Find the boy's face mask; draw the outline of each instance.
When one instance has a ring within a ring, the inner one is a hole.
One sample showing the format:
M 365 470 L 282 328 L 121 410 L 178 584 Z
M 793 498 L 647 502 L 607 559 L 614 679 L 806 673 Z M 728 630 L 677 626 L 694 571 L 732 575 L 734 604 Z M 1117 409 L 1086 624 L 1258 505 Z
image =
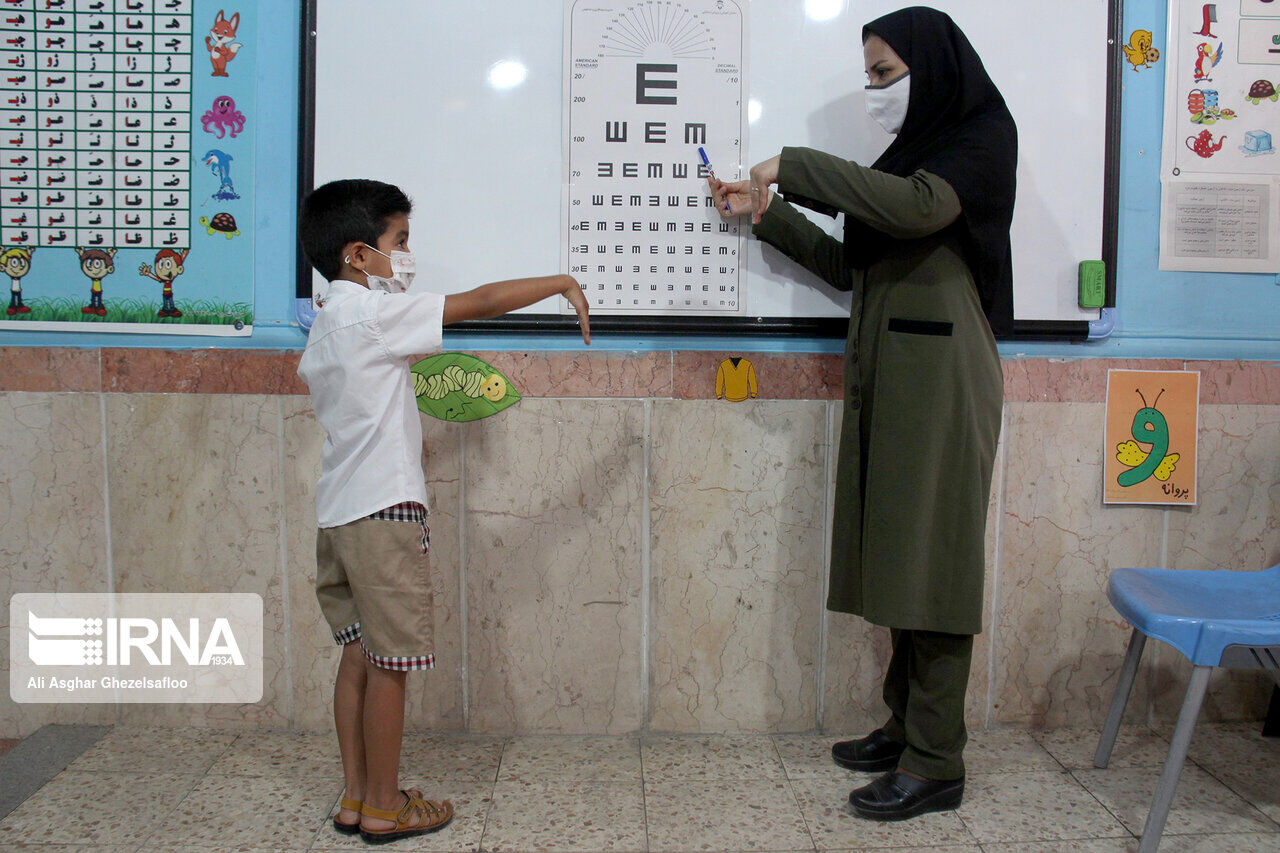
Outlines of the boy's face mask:
M 881 86 L 866 86 L 866 108 L 869 115 L 874 119 L 890 134 L 896 134 L 901 131 L 907 112 L 910 94 L 910 76 L 908 72 Z
M 401 293 L 407 291 L 415 275 L 416 269 L 415 257 L 412 253 L 393 250 L 390 254 L 384 253 L 366 243 L 367 248 L 389 259 L 392 271 L 392 278 L 384 278 L 365 270 L 368 286 L 372 290 L 381 290 L 391 293 Z

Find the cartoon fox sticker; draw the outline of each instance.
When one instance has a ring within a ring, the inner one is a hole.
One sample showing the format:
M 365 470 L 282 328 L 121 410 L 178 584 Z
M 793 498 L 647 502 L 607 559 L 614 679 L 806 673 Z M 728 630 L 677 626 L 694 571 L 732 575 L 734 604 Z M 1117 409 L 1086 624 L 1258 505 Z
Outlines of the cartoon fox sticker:
M 242 45 L 235 38 L 240 18 L 238 12 L 233 14 L 230 19 L 226 19 L 223 10 L 219 10 L 209 34 L 205 39 L 206 46 L 209 51 L 213 70 L 211 77 L 228 77 L 226 70 L 227 63 L 234 59 Z

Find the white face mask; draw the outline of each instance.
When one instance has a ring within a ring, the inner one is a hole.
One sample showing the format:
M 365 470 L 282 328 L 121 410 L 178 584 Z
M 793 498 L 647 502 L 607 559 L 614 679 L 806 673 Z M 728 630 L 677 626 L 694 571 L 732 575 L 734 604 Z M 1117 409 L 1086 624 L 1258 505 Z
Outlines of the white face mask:
M 381 290 L 391 293 L 399 293 L 407 291 L 415 275 L 416 267 L 415 257 L 411 252 L 393 251 L 389 254 L 382 252 L 371 246 L 364 244 L 369 249 L 388 258 L 391 264 L 392 278 L 384 278 L 365 270 L 368 286 L 372 290 Z
M 882 86 L 866 86 L 866 112 L 890 134 L 896 134 L 901 131 L 908 109 L 910 94 L 909 72 Z

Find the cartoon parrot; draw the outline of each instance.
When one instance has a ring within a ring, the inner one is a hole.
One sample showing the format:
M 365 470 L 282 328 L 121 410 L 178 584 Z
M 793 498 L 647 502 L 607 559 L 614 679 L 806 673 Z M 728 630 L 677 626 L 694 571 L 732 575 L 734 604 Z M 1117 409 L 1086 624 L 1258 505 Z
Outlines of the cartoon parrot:
M 1139 29 L 1132 32 L 1128 45 L 1122 45 L 1126 58 L 1131 64 L 1135 73 L 1141 67 L 1148 67 L 1153 63 L 1159 60 L 1160 54 L 1159 50 L 1153 47 L 1153 35 L 1150 31 Z
M 1197 57 L 1195 65 L 1194 77 L 1196 81 L 1207 79 L 1209 75 L 1209 71 L 1221 61 L 1223 50 L 1223 46 L 1219 44 L 1216 53 L 1208 43 L 1200 43 L 1197 48 Z

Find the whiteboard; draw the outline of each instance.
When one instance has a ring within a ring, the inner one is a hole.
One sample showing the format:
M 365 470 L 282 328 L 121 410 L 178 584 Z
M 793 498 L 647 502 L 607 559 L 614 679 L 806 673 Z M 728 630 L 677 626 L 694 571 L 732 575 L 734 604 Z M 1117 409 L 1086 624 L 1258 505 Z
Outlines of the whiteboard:
M 414 200 L 410 245 L 418 259 L 415 285 L 453 293 L 493 280 L 561 271 L 563 25 L 566 5 L 560 0 L 437 0 L 427 3 L 386 0 L 309 0 L 314 6 L 314 137 L 311 185 L 346 177 L 372 177 L 399 185 Z M 1103 257 L 1109 7 L 1108 0 L 937 0 L 970 38 L 1006 99 L 1019 129 L 1018 193 L 1013 226 L 1015 317 L 1020 320 L 1088 320 L 1098 313 L 1077 308 L 1077 263 Z M 905 4 L 900 0 L 750 0 L 748 61 L 751 116 L 742 163 L 714 163 L 721 176 L 776 154 L 785 145 L 814 147 L 862 163 L 871 163 L 891 140 L 865 113 L 861 28 L 864 23 Z M 762 318 L 847 317 L 848 299 L 773 250 L 748 240 L 743 300 L 747 314 Z M 811 213 L 816 223 L 839 236 L 840 222 Z M 559 310 L 550 299 L 524 312 L 551 315 Z

